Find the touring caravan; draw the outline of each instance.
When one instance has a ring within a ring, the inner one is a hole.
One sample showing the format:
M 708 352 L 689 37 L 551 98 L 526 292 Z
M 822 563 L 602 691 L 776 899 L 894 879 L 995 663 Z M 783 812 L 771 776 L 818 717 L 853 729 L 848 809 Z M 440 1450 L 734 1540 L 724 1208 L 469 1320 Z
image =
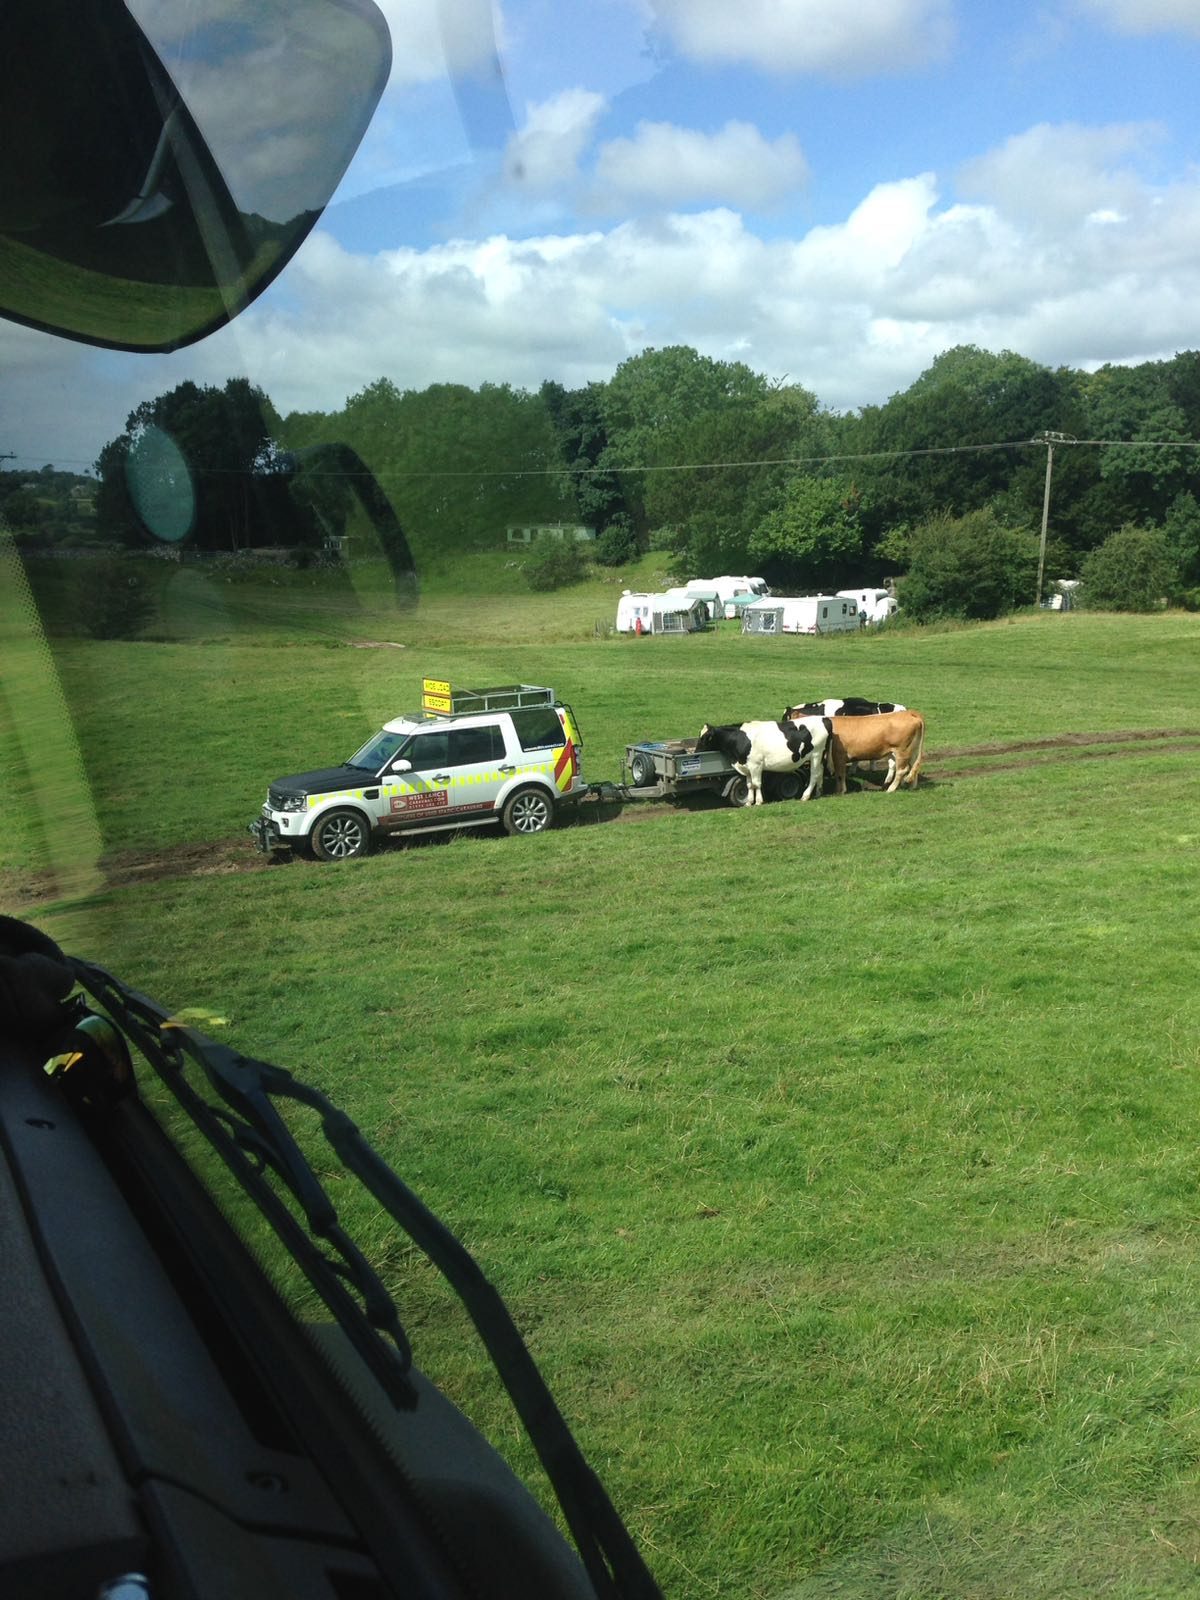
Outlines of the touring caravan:
M 744 607 L 742 633 L 769 634 L 773 633 L 820 634 L 856 630 L 860 625 L 856 599 L 839 596 L 822 595 L 805 597 L 783 596 L 769 596 Z
M 704 630 L 708 621 L 708 608 L 703 600 L 662 593 L 643 593 L 624 591 L 618 601 L 615 632 L 636 634 L 689 633 Z
M 688 587 L 710 586 L 716 590 L 721 604 L 721 613 L 727 618 L 738 616 L 741 608 L 732 604 L 736 598 L 744 601 L 744 597 L 766 597 L 770 592 L 766 580 L 757 576 L 723 575 L 709 579 L 693 579 Z
M 864 588 L 838 591 L 838 598 L 853 599 L 857 602 L 861 623 L 868 625 L 879 624 L 895 613 L 898 608 L 896 600 L 885 587 L 862 587 Z
M 698 599 L 704 602 L 709 618 L 718 618 L 724 614 L 723 602 L 718 589 L 712 584 L 704 580 L 696 580 L 684 586 L 673 587 L 664 592 L 668 597 L 689 601 Z

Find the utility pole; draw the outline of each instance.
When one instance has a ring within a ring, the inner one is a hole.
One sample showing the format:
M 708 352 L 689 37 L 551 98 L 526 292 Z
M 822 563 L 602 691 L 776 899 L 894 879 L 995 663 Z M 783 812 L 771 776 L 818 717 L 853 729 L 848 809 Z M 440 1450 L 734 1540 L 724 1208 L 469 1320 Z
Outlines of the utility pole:
M 1043 507 L 1041 527 L 1035 604 L 1040 607 L 1042 598 L 1045 556 L 1047 538 L 1050 502 L 1053 458 L 1055 444 L 1074 442 L 1073 437 L 1060 432 L 1046 431 L 1035 437 L 1030 443 L 1046 445 L 1047 453 Z

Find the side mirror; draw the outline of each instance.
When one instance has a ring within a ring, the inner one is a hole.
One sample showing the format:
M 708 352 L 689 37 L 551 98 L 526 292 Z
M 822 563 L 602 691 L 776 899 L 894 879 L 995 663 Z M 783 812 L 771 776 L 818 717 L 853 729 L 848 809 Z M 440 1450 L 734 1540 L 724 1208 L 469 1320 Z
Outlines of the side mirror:
M 399 759 L 392 763 L 389 770 L 394 773 L 402 773 L 412 771 L 412 763 L 406 759 Z

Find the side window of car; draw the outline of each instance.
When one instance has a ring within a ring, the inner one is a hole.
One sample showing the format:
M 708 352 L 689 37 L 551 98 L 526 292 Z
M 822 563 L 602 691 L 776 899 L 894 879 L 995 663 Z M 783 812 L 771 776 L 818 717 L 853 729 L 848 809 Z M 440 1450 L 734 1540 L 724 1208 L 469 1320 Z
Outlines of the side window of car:
M 454 766 L 483 763 L 502 759 L 505 753 L 505 745 L 502 730 L 498 724 L 458 728 L 449 730 L 449 763 Z
M 413 738 L 403 752 L 403 756 L 411 762 L 414 771 L 425 772 L 448 765 L 448 734 L 445 729 L 433 732 L 420 734 Z
M 516 710 L 512 714 L 512 721 L 524 751 L 559 747 L 564 743 L 565 737 L 562 724 L 551 707 L 533 707 Z

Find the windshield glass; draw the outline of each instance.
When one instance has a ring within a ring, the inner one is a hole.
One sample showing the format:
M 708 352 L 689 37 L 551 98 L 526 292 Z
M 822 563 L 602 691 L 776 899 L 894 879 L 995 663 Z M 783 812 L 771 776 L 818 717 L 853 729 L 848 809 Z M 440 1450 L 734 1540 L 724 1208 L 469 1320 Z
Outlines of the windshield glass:
M 1200 745 L 1200 33 L 1196 6 L 1159 0 L 394 0 L 21 2 L 22 49 L 8 41 L 0 224 L 0 341 L 0 905 L 241 1050 L 313 1078 L 470 1247 L 505 1295 L 587 1451 L 671 1595 L 1184 1593 L 1195 1582 L 1197 1087 L 1200 1070 L 1195 774 Z M 425 1366 L 473 1417 L 506 1416 L 468 1328 L 416 1255 L 364 1200 L 355 1217 Z M 404 745 L 386 722 L 483 705 L 500 730 L 468 765 L 426 732 L 410 771 L 371 784 Z M 822 761 L 779 726 L 786 708 L 851 699 Z M 706 724 L 756 763 L 694 758 Z M 334 789 L 276 789 L 282 774 L 333 774 Z M 522 1470 L 529 1452 L 492 1427 Z
M 378 773 L 393 757 L 408 736 L 404 734 L 385 731 L 379 733 L 351 757 L 347 761 L 348 766 Z

